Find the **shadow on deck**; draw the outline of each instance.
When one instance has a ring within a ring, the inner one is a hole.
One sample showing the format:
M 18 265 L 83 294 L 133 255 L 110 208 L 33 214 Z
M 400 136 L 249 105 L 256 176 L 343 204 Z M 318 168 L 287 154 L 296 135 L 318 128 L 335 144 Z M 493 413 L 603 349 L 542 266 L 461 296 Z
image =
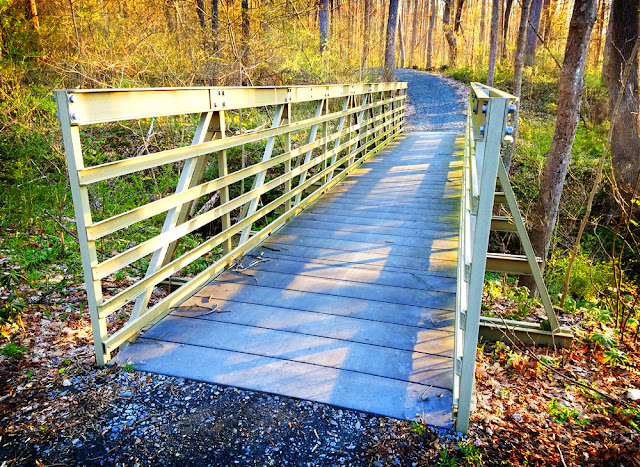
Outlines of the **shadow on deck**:
M 142 335 L 141 339 L 118 354 L 116 361 L 133 363 L 139 370 L 284 395 L 397 418 L 413 420 L 453 429 L 452 404 L 454 327 L 461 163 L 461 156 L 454 154 L 455 133 L 411 133 L 401 136 L 246 256 L 238 269 L 226 271 Z

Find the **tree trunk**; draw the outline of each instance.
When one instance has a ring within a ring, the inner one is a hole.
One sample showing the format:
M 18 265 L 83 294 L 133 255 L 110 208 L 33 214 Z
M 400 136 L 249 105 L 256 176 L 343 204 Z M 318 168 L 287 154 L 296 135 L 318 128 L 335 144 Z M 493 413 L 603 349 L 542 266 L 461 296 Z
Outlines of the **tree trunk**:
M 34 30 L 38 32 L 40 27 L 36 0 L 29 0 L 29 6 L 30 18 L 32 22 Z
M 458 0 L 456 11 L 454 27 L 454 33 L 457 33 L 456 34 L 460 31 L 461 27 L 461 20 L 462 12 L 465 0 Z
M 218 0 L 211 0 L 211 32 L 212 38 L 211 45 L 214 59 L 211 60 L 210 77 L 209 82 L 211 86 L 216 86 L 218 83 L 218 65 L 217 60 L 219 53 L 219 5 Z
M 541 36 L 543 37 L 544 41 L 548 45 L 550 37 L 551 31 L 551 0 L 544 0 L 542 13 L 541 16 Z
M 427 71 L 431 71 L 433 68 L 433 32 L 435 27 L 436 19 L 436 6 L 437 8 L 436 0 L 431 0 L 431 5 L 430 16 L 427 35 L 427 52 L 426 67 Z
M 530 10 L 529 27 L 527 33 L 527 37 L 525 49 L 525 56 L 524 60 L 525 66 L 534 66 L 536 51 L 539 39 L 537 34 L 539 29 L 540 20 L 542 7 L 544 0 L 532 0 Z
M 242 85 L 246 86 L 250 84 L 245 69 L 249 61 L 249 39 L 250 35 L 249 4 L 248 0 L 241 0 L 242 40 L 241 60 L 242 72 Z
M 397 28 L 398 32 L 399 50 L 400 54 L 400 63 L 399 68 L 405 68 L 406 58 L 405 51 L 405 38 L 403 33 L 404 27 L 404 17 L 405 13 L 403 8 L 400 13 L 398 19 L 398 24 Z
M 543 171 L 539 198 L 532 221 L 531 238 L 532 245 L 537 255 L 546 260 L 553 231 L 557 222 L 560 198 L 564 184 L 579 119 L 580 101 L 584 83 L 584 70 L 589 41 L 596 14 L 597 0 L 576 0 L 571 19 L 559 85 L 557 116 L 553 138 Z
M 507 147 L 503 155 L 503 162 L 508 174 L 512 161 L 519 124 L 519 113 L 522 79 L 522 73 L 524 65 L 523 59 L 526 36 L 531 0 L 521 0 L 521 14 L 514 60 L 514 82 L 513 93 L 519 99 L 516 103 L 516 110 L 513 116 L 513 133 L 512 135 L 514 142 Z
M 408 67 L 413 69 L 414 60 L 413 62 L 416 47 L 418 32 L 419 8 L 420 4 L 419 0 L 414 0 L 413 16 L 412 21 L 412 32 L 409 51 Z
M 499 20 L 500 0 L 493 0 L 492 15 L 490 38 L 490 48 L 487 81 L 487 86 L 493 86 L 495 77 L 495 73 L 497 54 Z
M 384 81 L 391 82 L 395 81 L 395 41 L 398 12 L 398 0 L 390 0 L 389 4 L 387 25 L 385 54 L 383 78 Z
M 485 26 L 486 20 L 486 1 L 488 0 L 482 0 L 481 9 L 480 29 L 479 36 L 479 40 L 481 49 L 483 49 L 484 44 L 486 35 L 486 24 Z
M 611 42 L 612 32 L 613 27 L 611 10 L 610 8 L 609 15 L 607 26 L 607 30 L 606 34 L 603 54 L 602 75 L 601 77 L 603 82 L 608 86 L 608 81 L 609 76 L 608 71 L 609 65 L 608 65 L 611 46 Z
M 176 28 L 176 21 L 174 17 L 174 8 L 171 0 L 165 0 L 163 4 L 163 8 L 165 17 L 169 31 L 174 32 Z
M 455 67 L 457 56 L 457 45 L 455 36 L 452 28 L 450 24 L 451 22 L 451 3 L 456 0 L 444 0 L 443 19 L 443 25 L 445 32 L 445 37 L 449 47 L 449 61 L 448 65 L 451 67 Z
M 79 34 L 77 25 L 76 20 L 74 8 L 72 0 L 69 0 L 70 12 L 71 12 L 72 24 L 74 29 L 74 33 L 76 41 L 76 44 L 78 53 L 78 57 L 82 57 L 83 53 L 80 42 Z
M 320 48 L 321 53 L 325 52 L 328 48 L 329 26 L 328 10 L 328 6 L 329 0 L 320 0 L 319 7 L 320 5 L 319 18 Z
M 385 33 L 387 24 L 386 20 L 386 16 L 388 12 L 388 8 L 385 8 L 385 4 L 381 2 L 380 15 L 381 19 L 379 33 L 378 37 L 380 42 L 379 41 L 380 55 L 380 62 L 384 67 L 386 38 Z
M 502 60 L 505 60 L 507 56 L 507 42 L 508 30 L 513 1 L 514 0 L 506 0 L 504 8 L 503 20 L 502 27 L 502 39 L 503 37 L 502 46 L 502 52 L 501 54 Z
M 211 31 L 213 38 L 213 52 L 217 55 L 219 48 L 218 36 L 219 34 L 219 5 L 218 0 L 211 0 L 211 11 L 212 9 L 211 18 Z
M 640 170 L 640 134 L 638 124 L 639 101 L 638 68 L 637 60 L 631 56 L 635 43 L 638 38 L 638 12 L 640 8 L 640 0 L 613 0 L 611 10 L 611 45 L 609 52 L 606 81 L 609 91 L 609 108 L 612 112 L 620 91 L 621 73 L 630 58 L 634 60 L 630 65 L 629 74 L 630 78 L 626 84 L 617 114 L 610 116 L 613 128 L 611 145 L 612 163 L 613 172 L 621 200 L 628 206 L 631 200 L 632 191 Z
M 602 52 L 602 33 L 604 28 L 605 6 L 605 0 L 600 0 L 599 4 L 598 11 L 595 28 L 596 29 L 595 36 L 596 43 L 595 46 L 595 58 L 594 62 L 597 67 L 600 63 L 600 59 Z
M 204 0 L 196 0 L 196 8 L 197 14 L 199 21 L 199 23 L 202 29 L 205 29 L 206 25 L 205 18 L 204 4 Z
M 364 26 L 363 49 L 363 69 L 366 70 L 368 60 L 370 43 L 371 27 L 371 19 L 372 9 L 371 0 L 364 0 Z

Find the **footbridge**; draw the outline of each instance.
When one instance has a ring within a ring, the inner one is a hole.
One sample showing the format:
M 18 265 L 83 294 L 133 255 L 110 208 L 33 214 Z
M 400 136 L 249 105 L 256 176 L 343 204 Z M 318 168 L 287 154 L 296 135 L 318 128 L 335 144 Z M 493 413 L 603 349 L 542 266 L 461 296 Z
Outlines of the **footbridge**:
M 56 90 L 98 366 L 114 357 L 141 370 L 299 398 L 362 411 L 466 431 L 470 420 L 478 334 L 498 340 L 506 331 L 531 340 L 561 341 L 570 335 L 558 325 L 501 159 L 500 146 L 510 138 L 514 96 L 476 83 L 471 85 L 466 131 L 462 134 L 435 132 L 403 132 L 407 82 L 323 86 L 80 90 Z M 480 316 L 485 271 L 534 275 L 548 314 L 547 326 Z M 514 232 L 521 237 L 523 256 L 487 252 L 491 230 Z M 119 212 L 103 212 L 99 196 L 116 196 L 121 186 L 140 187 L 140 202 Z M 120 135 L 141 128 L 141 147 L 117 146 Z M 96 143 L 109 139 L 109 150 L 95 152 Z M 159 144 L 160 136 L 170 135 L 178 142 Z M 159 179 L 173 181 L 161 190 Z

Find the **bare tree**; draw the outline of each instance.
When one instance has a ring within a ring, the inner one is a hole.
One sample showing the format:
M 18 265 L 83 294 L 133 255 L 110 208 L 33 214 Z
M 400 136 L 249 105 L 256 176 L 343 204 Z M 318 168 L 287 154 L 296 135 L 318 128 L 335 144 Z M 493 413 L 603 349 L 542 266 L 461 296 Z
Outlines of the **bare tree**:
M 482 0 L 481 8 L 480 13 L 481 13 L 480 26 L 479 36 L 480 46 L 483 47 L 485 39 L 486 34 L 485 29 L 486 31 L 486 1 L 488 0 Z
M 197 14 L 201 28 L 204 29 L 206 26 L 205 17 L 204 4 L 204 0 L 196 0 L 196 8 Z
M 506 0 L 504 7 L 502 26 L 502 50 L 501 57 L 502 55 L 502 60 L 506 60 L 507 50 L 507 42 L 508 30 L 510 18 L 511 10 L 512 10 L 513 0 Z
M 536 50 L 538 45 L 538 33 L 540 22 L 541 12 L 544 0 L 532 0 L 530 10 L 529 27 L 527 33 L 527 37 L 525 49 L 525 58 L 524 60 L 525 66 L 532 66 L 535 61 Z
M 36 0 L 29 0 L 29 12 L 30 18 L 32 22 L 34 30 L 38 33 L 40 26 Z
M 490 35 L 490 48 L 488 70 L 487 81 L 487 85 L 493 86 L 495 77 L 495 72 L 497 56 L 498 40 L 499 19 L 500 15 L 500 0 L 493 0 L 491 28 Z
M 219 34 L 219 5 L 218 0 L 211 0 L 211 31 L 213 40 L 212 44 L 214 54 L 217 55 L 219 48 L 218 36 Z
M 431 0 L 431 6 L 429 23 L 427 35 L 427 50 L 426 69 L 430 71 L 433 67 L 433 32 L 435 27 L 436 19 L 436 6 L 437 8 L 436 0 Z
M 413 68 L 413 60 L 417 41 L 418 31 L 419 12 L 420 0 L 414 0 L 413 5 L 412 32 L 410 44 L 408 64 L 409 68 Z
M 320 44 L 320 52 L 325 52 L 328 48 L 329 26 L 328 10 L 328 6 L 329 0 L 320 0 L 319 5 L 320 9 L 319 14 L 319 22 Z
M 387 25 L 385 54 L 383 80 L 389 82 L 395 81 L 395 41 L 398 11 L 398 0 L 390 0 L 389 4 Z
M 241 0 L 241 11 L 242 33 L 241 56 L 242 78 L 242 85 L 245 86 L 249 85 L 248 76 L 245 70 L 249 60 L 249 44 L 250 32 L 249 9 L 249 4 L 248 0 Z
M 369 53 L 370 42 L 371 28 L 371 23 L 372 7 L 371 0 L 364 0 L 364 26 L 363 49 L 363 69 L 367 69 L 367 64 Z
M 454 28 L 454 32 L 457 36 L 457 34 L 461 29 L 461 22 L 462 12 L 465 1 L 466 0 L 458 0 L 455 17 Z
M 618 112 L 610 115 L 611 123 L 613 128 L 611 144 L 612 164 L 614 177 L 620 196 L 619 200 L 626 208 L 631 201 L 633 189 L 640 172 L 640 130 L 638 124 L 639 100 L 638 65 L 636 57 L 632 56 L 632 52 L 639 33 L 638 24 L 638 12 L 640 8 L 640 0 L 613 0 L 611 8 L 611 44 L 605 72 L 605 81 L 609 90 L 609 107 L 611 114 L 620 91 L 621 73 L 626 64 L 629 68 L 629 74 L 630 78 L 625 85 Z
M 406 58 L 405 49 L 405 34 L 403 33 L 404 29 L 404 23 L 405 9 L 401 3 L 399 6 L 400 11 L 398 17 L 398 26 L 397 26 L 399 46 L 400 58 L 400 62 L 399 67 L 404 68 L 406 63 L 405 58 Z
M 523 60 L 530 5 L 532 0 L 520 0 L 521 6 L 521 15 L 516 44 L 516 50 L 514 60 L 514 83 L 513 92 L 516 97 L 521 98 L 522 73 L 524 66 L 524 60 Z M 520 100 L 518 99 L 515 112 L 513 116 L 513 143 L 507 147 L 503 155 L 503 162 L 508 173 L 512 162 L 519 125 L 519 116 Z
M 449 66 L 453 67 L 456 63 L 457 56 L 457 42 L 452 28 L 450 24 L 451 22 L 451 3 L 456 0 L 444 0 L 443 19 L 443 24 L 445 37 L 447 41 L 449 48 Z
M 564 184 L 579 119 L 581 93 L 584 87 L 584 71 L 589 41 L 596 14 L 597 0 L 576 0 L 571 19 L 559 85 L 557 116 L 554 133 L 543 171 L 539 198 L 532 221 L 531 237 L 532 245 L 537 255 L 546 259 L 551 238 L 557 219 L 560 199 Z M 532 286 L 532 281 L 525 282 L 526 285 Z

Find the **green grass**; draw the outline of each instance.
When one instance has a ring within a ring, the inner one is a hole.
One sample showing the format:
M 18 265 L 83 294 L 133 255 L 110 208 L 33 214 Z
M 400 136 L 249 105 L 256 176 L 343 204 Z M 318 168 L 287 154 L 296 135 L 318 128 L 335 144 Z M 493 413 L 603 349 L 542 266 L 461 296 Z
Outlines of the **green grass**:
M 28 350 L 24 347 L 16 344 L 12 342 L 10 342 L 4 346 L 0 350 L 0 354 L 4 355 L 10 358 L 19 358 Z

